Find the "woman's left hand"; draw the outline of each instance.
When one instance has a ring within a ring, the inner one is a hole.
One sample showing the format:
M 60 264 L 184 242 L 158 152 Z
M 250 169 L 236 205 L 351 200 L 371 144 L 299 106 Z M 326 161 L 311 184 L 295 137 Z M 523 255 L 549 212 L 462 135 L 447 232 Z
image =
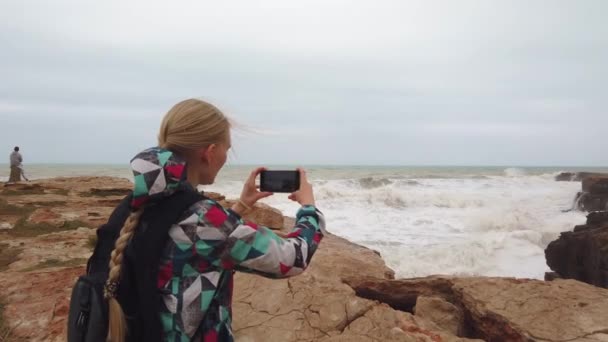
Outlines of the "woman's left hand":
M 273 195 L 273 193 L 269 192 L 261 192 L 257 189 L 256 184 L 256 179 L 259 174 L 267 168 L 261 167 L 252 171 L 245 183 L 240 197 L 240 201 L 244 203 L 236 202 L 232 207 L 234 211 L 240 214 L 244 213 L 247 209 L 247 207 L 252 208 L 256 202 L 263 198 Z M 244 208 L 243 204 L 246 206 L 248 206 Z

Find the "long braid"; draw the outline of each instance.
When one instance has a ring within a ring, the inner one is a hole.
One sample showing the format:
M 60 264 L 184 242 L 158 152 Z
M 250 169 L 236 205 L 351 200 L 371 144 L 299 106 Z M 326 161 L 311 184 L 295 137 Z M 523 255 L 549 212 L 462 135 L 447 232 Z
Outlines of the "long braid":
M 111 254 L 109 266 L 109 274 L 104 293 L 105 297 L 108 301 L 109 309 L 109 329 L 108 340 L 112 342 L 124 342 L 127 330 L 127 326 L 125 316 L 120 304 L 116 298 L 116 294 L 118 287 L 124 250 L 132 237 L 137 226 L 140 218 L 143 212 L 143 208 L 141 208 L 131 213 L 125 222 L 115 243 L 115 247 Z

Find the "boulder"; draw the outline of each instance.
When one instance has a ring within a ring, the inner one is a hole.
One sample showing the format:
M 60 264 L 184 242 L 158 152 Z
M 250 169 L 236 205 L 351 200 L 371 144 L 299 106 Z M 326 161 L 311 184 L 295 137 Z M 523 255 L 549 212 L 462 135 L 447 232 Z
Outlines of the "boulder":
M 463 307 L 470 323 L 470 334 L 480 337 L 488 341 L 608 341 L 608 290 L 598 288 L 573 280 L 558 280 L 551 282 L 497 278 L 473 278 L 471 279 L 455 279 L 454 284 L 454 291 L 457 302 Z
M 546 272 L 544 278 L 545 281 L 552 281 L 558 279 L 564 279 L 556 272 Z
M 604 225 L 608 225 L 608 211 L 595 211 L 597 212 L 592 212 L 587 215 L 587 225 L 589 225 L 595 227 L 599 227 Z
M 578 192 L 576 202 L 578 206 L 578 209 L 591 212 L 592 211 L 608 210 L 608 177 L 604 176 L 603 177 L 595 176 L 583 178 L 582 185 L 582 192 Z
M 594 194 L 586 192 L 578 192 L 576 201 L 578 210 L 591 212 L 594 211 L 601 211 L 608 210 L 608 194 Z
M 555 177 L 556 182 L 557 181 L 581 181 L 586 178 L 591 177 L 608 177 L 608 173 L 585 172 L 563 172 L 559 174 Z
M 608 288 L 608 212 L 595 212 L 588 215 L 587 224 L 583 226 L 577 226 L 573 232 L 565 232 L 561 233 L 559 238 L 549 244 L 545 251 L 547 265 L 561 277 L 564 278 L 576 279 L 597 286 Z
M 555 176 L 555 180 L 558 181 L 575 181 L 576 175 L 577 174 L 570 172 L 563 172 Z
M 552 282 L 506 278 L 492 278 L 480 277 L 464 278 L 442 277 L 428 277 L 408 280 L 392 280 L 367 278 L 361 279 L 352 279 L 348 281 L 358 295 L 373 300 L 390 300 L 392 308 L 402 299 L 409 300 L 414 293 L 422 294 L 439 290 L 439 300 L 448 302 L 464 313 L 463 336 L 491 341 L 608 341 L 608 298 L 608 290 L 603 289 L 572 280 L 556 280 Z
M 608 194 L 608 177 L 600 177 L 594 176 L 596 177 L 588 177 L 582 180 L 582 188 L 583 192 L 587 192 L 595 194 Z
M 462 309 L 440 297 L 418 296 L 414 310 L 416 316 L 427 320 L 431 322 L 436 326 L 456 336 L 462 336 L 464 333 L 464 315 Z
M 344 283 L 345 279 L 364 273 L 375 279 L 392 279 L 395 273 L 387 267 L 376 252 L 328 233 L 322 242 L 309 268 L 299 276 L 283 280 L 269 279 L 246 273 L 237 273 L 235 280 L 233 329 L 237 341 L 255 342 L 260 341 L 379 341 L 469 341 L 469 339 L 459 337 L 433 325 L 430 321 L 415 317 L 410 313 L 396 310 L 385 304 L 359 297 L 352 288 Z M 285 225 L 289 229 L 293 219 L 288 219 Z
M 353 322 L 346 328 L 342 334 L 321 339 L 320 341 L 342 341 L 346 342 L 355 341 L 392 341 L 415 342 L 443 342 L 472 341 L 472 340 L 451 335 L 424 327 L 424 323 L 409 313 L 394 310 L 385 304 L 381 304 L 375 306 Z
M 252 209 L 252 210 L 247 212 L 243 215 L 243 219 L 253 222 L 259 225 L 265 226 L 269 228 L 276 229 L 281 229 L 284 225 L 284 218 L 282 213 L 277 209 L 271 207 L 263 203 L 256 203 Z M 230 200 L 222 200 L 219 202 L 224 208 L 229 208 L 233 206 L 236 201 Z
M 384 282 L 372 277 L 363 277 L 359 274 L 352 277 L 348 277 L 344 281 L 355 290 L 358 295 L 364 298 L 374 299 L 387 304 L 394 308 L 402 311 L 413 312 L 418 296 L 428 296 L 439 297 L 453 303 L 453 293 L 452 289 L 453 283 L 450 279 L 442 277 L 431 277 L 395 280 L 391 282 Z

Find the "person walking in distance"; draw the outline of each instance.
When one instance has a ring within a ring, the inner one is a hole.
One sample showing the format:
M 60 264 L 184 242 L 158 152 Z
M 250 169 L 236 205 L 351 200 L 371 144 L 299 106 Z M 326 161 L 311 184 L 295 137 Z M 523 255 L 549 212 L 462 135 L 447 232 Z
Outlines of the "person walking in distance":
M 22 169 L 22 165 L 23 159 L 20 153 L 20 149 L 17 145 L 13 151 L 10 155 L 10 174 L 8 184 L 15 183 L 21 181 Z

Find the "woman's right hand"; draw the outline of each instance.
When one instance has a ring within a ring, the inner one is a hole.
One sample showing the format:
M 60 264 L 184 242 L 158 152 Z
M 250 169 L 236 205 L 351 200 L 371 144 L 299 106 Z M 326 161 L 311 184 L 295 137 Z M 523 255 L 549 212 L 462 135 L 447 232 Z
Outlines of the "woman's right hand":
M 297 191 L 289 195 L 289 199 L 299 203 L 301 206 L 310 205 L 314 206 L 315 202 L 312 185 L 309 182 L 306 175 L 306 171 L 302 168 L 298 168 L 300 175 L 300 189 Z

